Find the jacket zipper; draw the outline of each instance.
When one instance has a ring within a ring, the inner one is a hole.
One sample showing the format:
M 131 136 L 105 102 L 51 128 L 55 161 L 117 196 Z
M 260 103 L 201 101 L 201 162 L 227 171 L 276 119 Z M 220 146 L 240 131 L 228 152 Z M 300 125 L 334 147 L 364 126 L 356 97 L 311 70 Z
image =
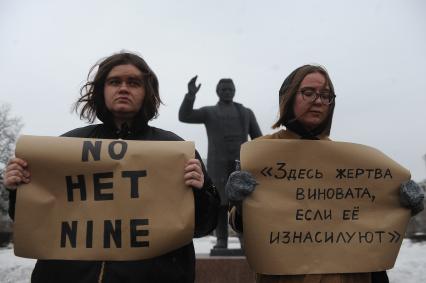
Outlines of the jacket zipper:
M 103 282 L 103 278 L 105 265 L 105 261 L 102 261 L 101 268 L 98 279 L 98 283 L 102 283 Z

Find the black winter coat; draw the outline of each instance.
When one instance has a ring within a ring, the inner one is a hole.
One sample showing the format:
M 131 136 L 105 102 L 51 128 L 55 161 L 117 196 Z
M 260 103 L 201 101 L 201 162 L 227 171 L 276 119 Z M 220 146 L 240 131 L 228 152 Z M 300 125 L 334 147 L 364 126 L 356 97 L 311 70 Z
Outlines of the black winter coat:
M 108 283 L 131 283 L 142 282 L 146 283 L 169 282 L 183 283 L 194 282 L 195 274 L 195 255 L 193 243 L 190 244 L 161 256 L 151 259 L 135 261 L 85 261 L 63 260 L 38 260 L 32 274 L 31 283 L 95 283 L 99 282 Z M 146 125 L 141 125 L 137 128 L 118 131 L 113 127 L 103 124 L 99 124 L 76 129 L 66 133 L 62 136 L 71 137 L 112 139 L 123 138 L 121 139 L 137 140 L 182 141 L 180 137 L 171 132 Z M 217 220 L 217 211 L 220 200 L 217 192 L 206 172 L 204 165 L 202 165 L 205 177 L 204 187 L 200 190 L 194 190 L 195 212 L 195 228 L 194 237 L 199 237 L 207 235 L 215 228 Z M 16 195 L 16 191 L 11 191 L 9 213 L 13 219 L 14 214 Z M 196 157 L 201 161 L 200 155 L 196 151 Z

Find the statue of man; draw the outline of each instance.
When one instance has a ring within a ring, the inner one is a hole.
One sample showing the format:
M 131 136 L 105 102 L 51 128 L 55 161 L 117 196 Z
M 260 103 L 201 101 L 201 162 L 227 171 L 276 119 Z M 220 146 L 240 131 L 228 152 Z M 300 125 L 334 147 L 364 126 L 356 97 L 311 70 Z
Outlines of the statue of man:
M 202 84 L 196 85 L 197 75 L 188 82 L 188 92 L 185 96 L 179 111 L 179 121 L 187 123 L 201 123 L 205 125 L 207 133 L 208 139 L 207 171 L 218 189 L 221 199 L 221 206 L 219 211 L 218 220 L 216 231 L 217 242 L 214 248 L 227 248 L 228 236 L 228 200 L 225 194 L 225 185 L 229 174 L 235 171 L 235 160 L 239 160 L 240 145 L 248 140 L 248 134 L 252 140 L 262 135 L 260 128 L 252 111 L 241 104 L 233 102 L 235 91 L 235 87 L 232 79 L 221 79 L 217 85 L 216 91 L 220 101 L 215 106 L 207 106 L 197 109 L 193 109 L 196 94 L 199 90 Z

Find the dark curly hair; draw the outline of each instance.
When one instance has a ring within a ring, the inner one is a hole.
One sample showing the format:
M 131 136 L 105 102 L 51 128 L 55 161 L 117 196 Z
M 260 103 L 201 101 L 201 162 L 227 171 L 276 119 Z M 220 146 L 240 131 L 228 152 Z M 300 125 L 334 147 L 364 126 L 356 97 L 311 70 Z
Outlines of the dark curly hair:
M 96 117 L 103 122 L 111 121 L 113 117 L 111 112 L 107 108 L 105 104 L 104 93 L 105 82 L 108 75 L 113 68 L 119 65 L 125 65 L 129 64 L 134 66 L 142 72 L 143 76 L 143 83 L 145 90 L 145 95 L 143 104 L 138 114 L 135 119 L 141 119 L 145 123 L 158 116 L 158 111 L 159 107 L 162 102 L 159 95 L 159 85 L 157 77 L 142 57 L 135 54 L 126 52 L 121 52 L 102 59 L 92 66 L 87 77 L 87 82 L 80 88 L 80 96 L 73 108 L 79 115 L 81 120 L 86 120 L 90 123 L 94 122 Z

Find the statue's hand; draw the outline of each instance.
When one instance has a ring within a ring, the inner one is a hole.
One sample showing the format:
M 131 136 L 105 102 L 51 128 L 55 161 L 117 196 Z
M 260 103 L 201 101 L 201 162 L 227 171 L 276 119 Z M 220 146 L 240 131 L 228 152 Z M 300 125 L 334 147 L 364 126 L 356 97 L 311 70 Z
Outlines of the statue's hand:
M 400 202 L 402 206 L 406 207 L 411 209 L 411 215 L 413 216 L 417 214 L 423 210 L 424 208 L 423 199 L 424 201 L 424 195 L 421 188 L 420 187 L 417 183 L 411 180 L 408 181 L 403 183 L 402 183 L 400 187 Z
M 198 76 L 197 75 L 191 79 L 188 83 L 188 92 L 190 95 L 194 95 L 195 97 L 195 95 L 199 90 L 201 86 L 201 84 L 200 83 L 197 87 L 196 84 L 196 80 Z
M 231 173 L 229 177 L 225 187 L 225 191 L 229 199 L 233 201 L 241 201 L 254 191 L 257 184 L 256 180 L 252 174 L 246 171 L 236 171 Z

